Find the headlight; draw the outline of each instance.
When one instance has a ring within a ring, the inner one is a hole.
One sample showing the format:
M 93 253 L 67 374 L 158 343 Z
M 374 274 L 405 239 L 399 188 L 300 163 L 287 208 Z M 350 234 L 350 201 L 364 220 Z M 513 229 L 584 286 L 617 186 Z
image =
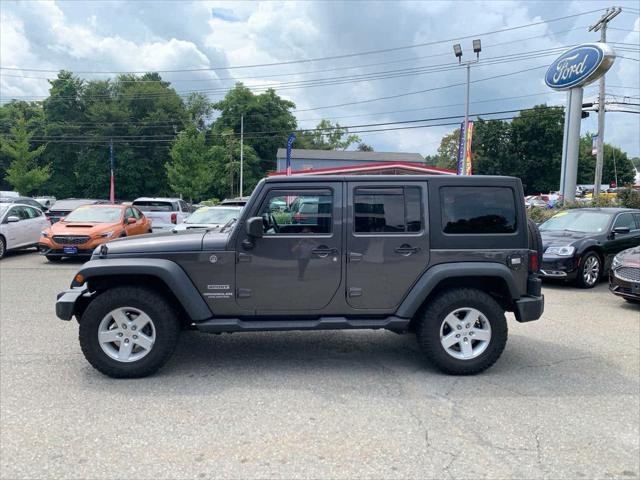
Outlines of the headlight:
M 107 232 L 103 232 L 101 235 L 101 237 L 108 238 L 112 237 L 115 232 L 113 231 L 109 231 Z
M 613 258 L 613 259 L 611 267 L 613 269 L 615 269 L 621 266 L 623 262 L 622 261 L 620 257 L 620 253 Z
M 548 247 L 545 252 L 545 253 L 560 256 L 571 256 L 573 255 L 575 251 L 575 247 L 571 246 L 563 246 L 559 247 Z
M 48 237 L 48 232 L 46 230 L 42 230 L 44 231 L 41 231 L 41 236 L 46 237 Z

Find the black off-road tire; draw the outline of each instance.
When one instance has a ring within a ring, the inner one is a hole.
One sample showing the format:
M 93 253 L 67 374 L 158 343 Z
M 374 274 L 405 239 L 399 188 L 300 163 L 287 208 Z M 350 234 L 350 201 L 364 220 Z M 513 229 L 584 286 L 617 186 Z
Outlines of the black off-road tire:
M 50 262 L 54 263 L 59 262 L 62 260 L 62 257 L 58 256 L 50 255 L 45 255 L 46 259 Z
M 579 267 L 576 274 L 575 283 L 578 287 L 585 289 L 593 288 L 598 285 L 602 278 L 603 270 L 603 264 L 602 260 L 598 254 L 593 251 L 588 252 L 581 258 Z M 592 257 L 594 257 L 597 259 L 599 266 L 599 274 L 598 278 L 595 282 L 591 284 L 586 281 L 585 276 L 585 270 L 588 264 L 588 260 Z
M 436 368 L 445 373 L 453 375 L 471 375 L 479 373 L 491 367 L 501 355 L 505 347 L 508 335 L 508 328 L 503 309 L 491 296 L 480 290 L 472 288 L 457 288 L 444 291 L 436 296 L 421 313 L 416 323 L 416 330 L 418 343 L 425 356 Z M 457 309 L 464 307 L 478 309 L 487 319 L 491 328 L 491 338 L 485 351 L 475 358 L 467 360 L 457 359 L 447 353 L 440 340 L 440 327 L 446 316 Z
M 1 259 L 5 256 L 6 250 L 6 243 L 4 238 L 1 234 L 0 236 L 0 259 Z
M 163 366 L 169 359 L 176 347 L 181 329 L 178 316 L 174 309 L 161 295 L 150 289 L 139 287 L 124 286 L 110 289 L 100 294 L 88 305 L 81 318 L 79 329 L 79 338 L 82 351 L 88 362 L 101 373 L 114 378 L 139 378 L 153 374 Z M 150 352 L 142 358 L 136 361 L 128 363 L 121 362 L 110 357 L 103 351 L 98 340 L 98 329 L 103 318 L 110 312 L 119 307 L 133 307 L 146 313 L 153 321 L 156 332 L 156 339 Z

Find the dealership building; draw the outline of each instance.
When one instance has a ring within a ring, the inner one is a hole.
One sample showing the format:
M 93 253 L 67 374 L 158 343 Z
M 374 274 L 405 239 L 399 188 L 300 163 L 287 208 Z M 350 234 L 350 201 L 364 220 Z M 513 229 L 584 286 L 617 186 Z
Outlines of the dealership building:
M 349 151 L 300 149 L 291 149 L 291 165 L 292 175 L 333 175 L 356 174 L 419 174 L 442 175 L 456 175 L 455 171 L 426 165 L 424 159 L 419 153 L 373 152 Z M 280 148 L 277 152 L 277 171 L 270 174 L 269 176 L 286 175 L 286 149 Z

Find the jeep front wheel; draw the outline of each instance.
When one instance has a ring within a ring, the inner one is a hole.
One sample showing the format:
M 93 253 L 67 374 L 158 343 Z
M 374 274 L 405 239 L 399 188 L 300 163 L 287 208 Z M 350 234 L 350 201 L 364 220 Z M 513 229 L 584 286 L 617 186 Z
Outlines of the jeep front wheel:
M 440 370 L 448 374 L 461 375 L 475 374 L 484 371 L 495 363 L 504 350 L 508 334 L 508 329 L 503 309 L 491 296 L 480 290 L 469 288 L 447 290 L 440 294 L 432 301 L 417 320 L 416 326 L 418 342 L 427 359 Z
M 118 378 L 128 378 L 143 377 L 154 373 L 166 363 L 176 347 L 180 331 L 179 321 L 173 308 L 162 297 L 152 290 L 136 287 L 118 287 L 106 291 L 98 295 L 88 306 L 81 317 L 79 335 L 81 347 L 85 357 L 94 368 L 111 377 Z

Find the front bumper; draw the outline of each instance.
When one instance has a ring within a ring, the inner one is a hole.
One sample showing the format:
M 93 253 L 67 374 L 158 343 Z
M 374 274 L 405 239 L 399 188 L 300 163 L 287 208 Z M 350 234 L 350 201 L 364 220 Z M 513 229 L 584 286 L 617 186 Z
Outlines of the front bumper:
M 579 264 L 579 259 L 576 257 L 569 257 L 551 256 L 543 255 L 543 260 L 540 268 L 539 275 L 544 278 L 572 280 L 576 277 Z
M 38 250 L 40 254 L 49 256 L 64 257 L 87 256 L 91 256 L 96 247 L 113 239 L 109 238 L 93 238 L 85 243 L 77 245 L 65 245 L 59 244 L 46 237 L 41 237 L 38 243 Z M 64 247 L 77 247 L 77 253 L 69 253 L 64 251 Z
M 538 296 L 528 296 L 522 297 L 518 300 L 516 300 L 515 305 L 514 313 L 517 321 L 522 323 L 537 320 L 541 317 L 544 311 L 544 295 Z
M 78 287 L 74 287 L 58 294 L 56 304 L 56 315 L 59 319 L 69 321 L 76 312 L 76 304 L 81 297 L 86 296 L 86 297 L 90 296 L 87 284 Z
M 615 271 L 610 271 L 609 276 L 609 288 L 612 293 L 621 297 L 633 300 L 640 301 L 640 282 L 636 282 L 628 279 L 622 278 L 615 274 Z

